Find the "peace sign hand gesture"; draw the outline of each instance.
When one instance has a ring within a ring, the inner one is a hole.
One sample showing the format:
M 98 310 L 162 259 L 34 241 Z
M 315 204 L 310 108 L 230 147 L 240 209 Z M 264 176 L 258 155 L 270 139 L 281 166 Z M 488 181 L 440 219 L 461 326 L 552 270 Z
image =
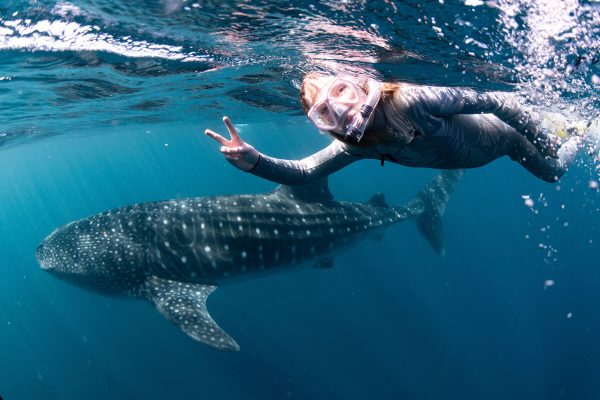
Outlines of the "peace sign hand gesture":
M 215 132 L 209 129 L 205 129 L 205 134 L 221 144 L 220 150 L 228 161 L 236 167 L 246 172 L 253 170 L 256 166 L 259 160 L 259 153 L 253 147 L 242 140 L 229 118 L 225 116 L 223 117 L 223 121 L 230 135 L 231 139 L 229 140 Z

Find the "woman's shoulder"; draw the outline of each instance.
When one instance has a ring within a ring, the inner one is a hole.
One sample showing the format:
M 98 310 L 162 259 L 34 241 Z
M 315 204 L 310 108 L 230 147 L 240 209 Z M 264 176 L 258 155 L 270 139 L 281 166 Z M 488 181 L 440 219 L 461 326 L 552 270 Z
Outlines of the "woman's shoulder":
M 438 88 L 431 86 L 408 83 L 395 83 L 392 90 L 384 91 L 384 98 L 386 99 L 387 106 L 393 108 L 388 111 L 401 112 L 405 112 L 422 103 L 426 99 L 436 96 L 439 90 Z M 392 89 L 390 85 L 389 89 Z
M 435 93 L 460 92 L 466 91 L 477 92 L 477 90 L 468 87 L 460 86 L 451 86 L 429 85 L 402 82 L 393 84 L 394 90 L 395 93 L 414 94 L 414 95 L 421 94 L 425 95 Z
M 403 82 L 394 84 L 392 92 L 394 101 L 407 102 L 411 102 L 411 100 L 415 100 L 419 99 L 423 97 L 428 97 L 445 91 L 450 88 L 437 86 L 408 83 Z
M 460 86 L 440 86 L 409 84 L 401 84 L 392 96 L 393 102 L 396 107 L 411 107 L 417 105 L 421 107 L 428 104 L 441 104 L 468 99 L 477 99 L 483 97 L 493 99 L 501 99 L 505 101 L 512 97 L 510 93 L 502 92 L 495 92 L 483 91 L 472 88 Z

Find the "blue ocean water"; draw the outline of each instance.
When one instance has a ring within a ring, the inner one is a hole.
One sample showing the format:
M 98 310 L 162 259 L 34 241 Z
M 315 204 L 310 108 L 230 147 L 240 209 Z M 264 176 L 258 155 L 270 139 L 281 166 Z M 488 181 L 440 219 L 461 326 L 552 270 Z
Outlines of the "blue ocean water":
M 67 284 L 39 269 L 34 249 L 53 229 L 76 219 L 132 203 L 193 196 L 267 192 L 275 185 L 232 168 L 203 133 L 205 127 L 224 132 L 221 115 L 229 115 L 246 140 L 265 153 L 286 158 L 300 158 L 328 144 L 301 113 L 297 85 L 306 71 L 365 71 L 384 78 L 427 84 L 469 86 L 484 90 L 510 90 L 525 96 L 535 106 L 554 106 L 587 120 L 598 116 L 598 33 L 599 7 L 596 1 L 462 1 L 228 2 L 88 0 L 70 1 L 7 1 L 0 4 L 0 170 L 3 178 L 0 193 L 0 393 L 4 399 L 367 399 L 597 399 L 600 395 L 600 321 L 597 316 L 600 275 L 597 258 L 600 247 L 598 172 L 593 155 L 582 152 L 577 163 L 556 186 L 539 181 L 507 158 L 466 173 L 449 202 L 444 218 L 446 257 L 437 257 L 409 220 L 389 228 L 381 241 L 366 241 L 336 257 L 334 269 L 312 269 L 242 282 L 219 288 L 207 302 L 214 319 L 242 346 L 239 353 L 220 353 L 189 338 L 142 300 L 105 297 Z M 333 194 L 340 200 L 363 201 L 382 191 L 391 205 L 408 202 L 437 171 L 364 161 L 344 169 L 329 180 Z M 524 204 L 525 195 L 534 201 L 532 208 Z

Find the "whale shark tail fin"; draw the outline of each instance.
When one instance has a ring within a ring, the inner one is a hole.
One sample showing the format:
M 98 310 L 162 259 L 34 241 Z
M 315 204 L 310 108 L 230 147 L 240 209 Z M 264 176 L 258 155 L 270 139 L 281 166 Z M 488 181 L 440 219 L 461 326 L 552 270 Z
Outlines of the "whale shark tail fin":
M 445 255 L 444 238 L 444 232 L 442 222 L 442 218 L 446 208 L 447 203 L 456 185 L 463 175 L 465 170 L 446 170 L 439 174 L 422 189 L 410 206 L 420 210 L 416 219 L 416 224 L 418 229 L 438 254 Z
M 206 307 L 206 299 L 216 288 L 215 286 L 199 284 L 183 283 L 152 276 L 147 281 L 142 291 L 142 296 L 149 300 L 161 314 L 191 337 L 196 340 L 222 351 L 239 351 L 239 345 L 226 333 L 216 323 L 209 314 Z

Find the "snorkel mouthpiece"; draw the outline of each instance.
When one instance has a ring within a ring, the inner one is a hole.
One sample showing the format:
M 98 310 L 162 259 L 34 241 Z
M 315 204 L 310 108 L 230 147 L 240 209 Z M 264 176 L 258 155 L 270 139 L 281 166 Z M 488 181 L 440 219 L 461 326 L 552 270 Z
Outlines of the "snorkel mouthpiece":
M 359 116 L 355 117 L 353 121 L 349 127 L 345 135 L 346 139 L 356 143 L 358 143 L 362 138 L 366 129 L 366 126 L 374 109 L 373 107 L 368 104 L 364 104 L 361 108 L 359 113 L 360 117 Z
M 359 113 L 354 117 L 345 134 L 345 139 L 354 143 L 358 143 L 364 135 L 368 123 L 371 119 L 375 107 L 379 101 L 381 96 L 381 85 L 377 82 L 373 80 L 369 80 L 368 87 L 369 85 L 369 93 L 365 103 L 361 107 Z

